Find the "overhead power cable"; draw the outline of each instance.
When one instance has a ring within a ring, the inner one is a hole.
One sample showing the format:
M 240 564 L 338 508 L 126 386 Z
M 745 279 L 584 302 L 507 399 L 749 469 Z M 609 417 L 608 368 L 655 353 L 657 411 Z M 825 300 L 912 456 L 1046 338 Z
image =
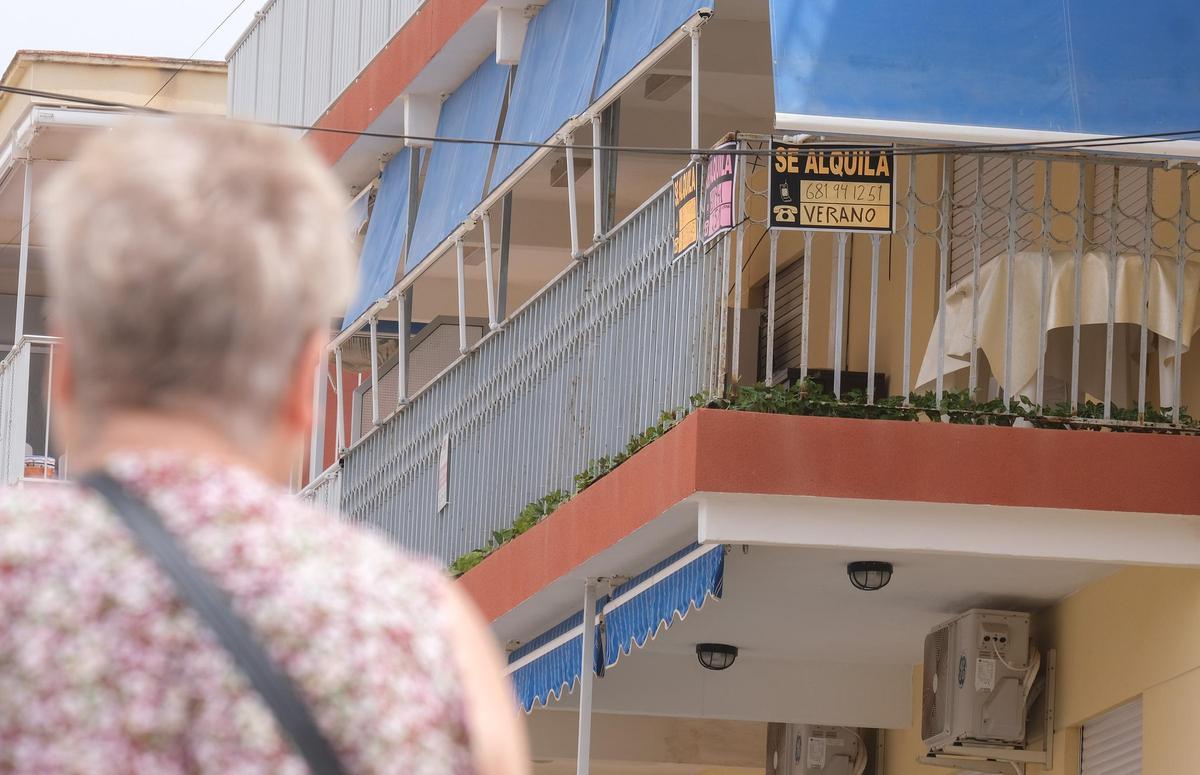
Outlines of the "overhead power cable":
M 1200 137 L 1199 129 L 1193 129 L 1120 135 L 1102 135 L 1039 141 L 1017 141 L 1006 143 L 950 144 L 900 147 L 881 143 L 868 144 L 847 142 L 821 143 L 821 149 L 835 151 L 840 150 L 871 154 L 889 153 L 895 156 L 915 156 L 948 154 L 990 154 L 1054 150 L 1081 150 L 1119 146 L 1146 145 Z M 563 147 L 561 143 L 514 140 L 417 135 L 276 122 L 258 122 L 270 126 L 299 131 L 414 142 L 510 146 L 535 149 Z M 707 156 L 715 154 L 759 157 L 775 155 L 776 151 L 769 147 L 759 148 L 724 149 L 653 146 L 575 144 L 573 148 L 578 151 L 680 156 Z M 125 103 L 87 98 L 63 93 L 4 86 L 0 86 L 0 92 L 10 92 L 38 98 L 163 115 L 189 115 L 181 112 L 168 111 Z

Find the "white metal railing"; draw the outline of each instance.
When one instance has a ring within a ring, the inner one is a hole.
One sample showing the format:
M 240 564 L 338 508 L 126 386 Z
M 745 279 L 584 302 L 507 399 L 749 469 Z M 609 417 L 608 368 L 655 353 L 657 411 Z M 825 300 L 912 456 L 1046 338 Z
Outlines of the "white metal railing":
M 666 186 L 513 315 L 344 454 L 340 474 L 328 470 L 304 491 L 315 500 L 337 475 L 341 510 L 353 521 L 377 527 L 408 548 L 447 561 L 481 543 L 492 531 L 505 527 L 525 504 L 554 489 L 571 490 L 574 476 L 593 459 L 622 448 L 630 437 L 655 421 L 663 408 L 686 404 L 690 395 L 716 387 L 722 252 L 719 248 L 674 258 L 675 212 L 670 188 Z M 453 473 L 443 474 L 447 502 L 439 508 L 439 473 L 443 448 L 453 462 Z
M 54 337 L 26 335 L 22 337 L 0 363 L 0 485 L 10 486 L 34 480 L 48 481 L 66 477 L 66 454 L 60 454 L 52 433 L 54 410 L 50 385 L 53 379 L 55 351 L 61 340 Z

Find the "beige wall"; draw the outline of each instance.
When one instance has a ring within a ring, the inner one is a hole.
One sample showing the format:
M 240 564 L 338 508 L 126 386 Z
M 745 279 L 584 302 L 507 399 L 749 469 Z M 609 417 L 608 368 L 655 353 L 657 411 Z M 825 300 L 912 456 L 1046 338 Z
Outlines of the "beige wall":
M 1035 637 L 1040 649 L 1057 648 L 1058 679 L 1054 767 L 1049 770 L 1031 765 L 1029 775 L 1047 772 L 1057 775 L 1074 775 L 1078 770 L 1079 729 L 1085 721 L 1141 695 L 1143 702 L 1143 775 L 1175 775 L 1200 771 L 1200 757 L 1196 749 L 1196 733 L 1200 728 L 1200 593 L 1200 570 L 1129 568 L 1089 586 L 1035 617 Z M 918 726 L 886 733 L 885 775 L 933 775 L 947 770 L 916 765 L 915 759 L 922 752 Z M 920 716 L 921 669 L 914 669 L 914 720 Z
M 154 100 L 151 107 L 176 111 L 224 114 L 226 110 L 226 78 L 224 64 L 188 64 L 172 80 L 171 75 L 179 68 L 179 62 L 130 57 L 90 57 L 86 55 L 34 53 L 20 56 L 3 81 L 7 85 L 143 106 L 167 80 L 171 81 Z M 0 96 L 0 139 L 5 138 L 15 122 L 23 116 L 31 101 L 28 97 L 8 94 Z M 54 101 L 38 98 L 37 103 L 48 104 Z

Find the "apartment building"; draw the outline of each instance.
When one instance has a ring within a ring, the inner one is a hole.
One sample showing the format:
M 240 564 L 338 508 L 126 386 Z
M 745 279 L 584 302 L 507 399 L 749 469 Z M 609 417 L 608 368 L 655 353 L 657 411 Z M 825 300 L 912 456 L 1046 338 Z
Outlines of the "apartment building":
M 54 440 L 54 406 L 48 389 L 57 339 L 51 336 L 46 317 L 47 299 L 43 237 L 39 222 L 41 184 L 60 166 L 70 162 L 84 137 L 113 125 L 131 111 L 116 104 L 192 113 L 225 114 L 225 63 L 219 62 L 75 52 L 18 50 L 0 78 L 0 84 L 20 92 L 0 92 L 0 346 L 6 355 L 0 365 L 0 485 L 19 486 L 59 481 L 69 472 L 69 455 Z M 71 101 L 55 95 L 77 97 L 81 101 Z
M 339 323 L 313 393 L 318 419 L 295 481 L 304 494 L 452 569 L 492 622 L 531 728 L 537 772 L 822 773 L 1181 773 L 1196 770 L 1192 720 L 1200 706 L 1200 442 L 1187 407 L 1200 405 L 1200 363 L 1191 353 L 1200 283 L 1200 78 L 1188 64 L 1200 23 L 1181 0 L 1010 5 L 752 0 L 273 0 L 230 53 L 229 102 L 233 115 L 297 127 L 318 147 L 353 195 L 350 238 L 360 243 L 359 293 Z

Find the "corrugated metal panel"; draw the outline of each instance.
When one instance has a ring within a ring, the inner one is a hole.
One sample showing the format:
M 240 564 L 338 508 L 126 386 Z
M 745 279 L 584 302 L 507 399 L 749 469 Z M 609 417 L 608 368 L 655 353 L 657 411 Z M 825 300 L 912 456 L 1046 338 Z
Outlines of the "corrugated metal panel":
M 254 118 L 258 75 L 258 50 L 261 27 L 256 27 L 246 38 L 237 52 L 238 65 L 235 70 L 229 108 L 231 115 L 241 118 Z
M 332 61 L 331 99 L 336 98 L 356 76 L 360 70 L 359 58 L 362 0 L 337 0 L 334 11 Z
M 975 225 L 977 198 L 978 163 L 981 157 L 965 154 L 954 157 L 952 211 L 950 285 L 972 275 Z M 1010 207 L 1012 172 L 1012 159 L 1003 157 L 982 157 L 982 231 L 980 243 L 980 265 L 1008 251 L 1008 227 L 1010 220 Z M 1016 251 L 1033 249 L 1041 233 L 1041 202 L 1035 190 L 1036 177 L 1043 171 L 1038 161 L 1020 159 L 1017 170 L 1017 218 Z
M 1137 700 L 1115 709 L 1085 724 L 1082 736 L 1082 775 L 1142 775 L 1142 702 L 1140 696 Z
M 400 30 L 408 20 L 423 5 L 425 0 L 390 0 L 389 26 L 392 34 Z
M 277 0 L 268 7 L 229 57 L 228 99 L 232 116 L 293 124 L 313 124 L 392 37 L 423 5 L 423 0 Z
M 390 39 L 391 29 L 389 21 L 390 5 L 390 0 L 362 0 L 359 61 L 359 69 L 366 66 L 382 48 L 385 43 Z
M 260 24 L 257 31 L 258 43 L 256 100 L 254 110 L 254 118 L 265 121 L 277 121 L 279 112 L 281 64 L 280 58 L 283 29 L 283 14 L 277 9 L 273 9 Z
M 312 125 L 327 108 L 331 100 L 331 74 L 335 0 L 309 0 L 306 43 L 303 123 Z
M 801 364 L 803 281 L 804 258 L 802 257 L 778 269 L 776 280 L 776 310 L 773 365 L 776 372 L 790 368 L 799 368 Z M 764 315 L 760 333 L 760 344 L 759 371 L 765 379 L 766 319 Z
M 278 118 L 281 123 L 294 124 L 304 123 L 304 96 L 307 17 L 309 0 L 287 0 L 275 4 L 271 12 L 280 14 L 282 21 L 280 92 Z

